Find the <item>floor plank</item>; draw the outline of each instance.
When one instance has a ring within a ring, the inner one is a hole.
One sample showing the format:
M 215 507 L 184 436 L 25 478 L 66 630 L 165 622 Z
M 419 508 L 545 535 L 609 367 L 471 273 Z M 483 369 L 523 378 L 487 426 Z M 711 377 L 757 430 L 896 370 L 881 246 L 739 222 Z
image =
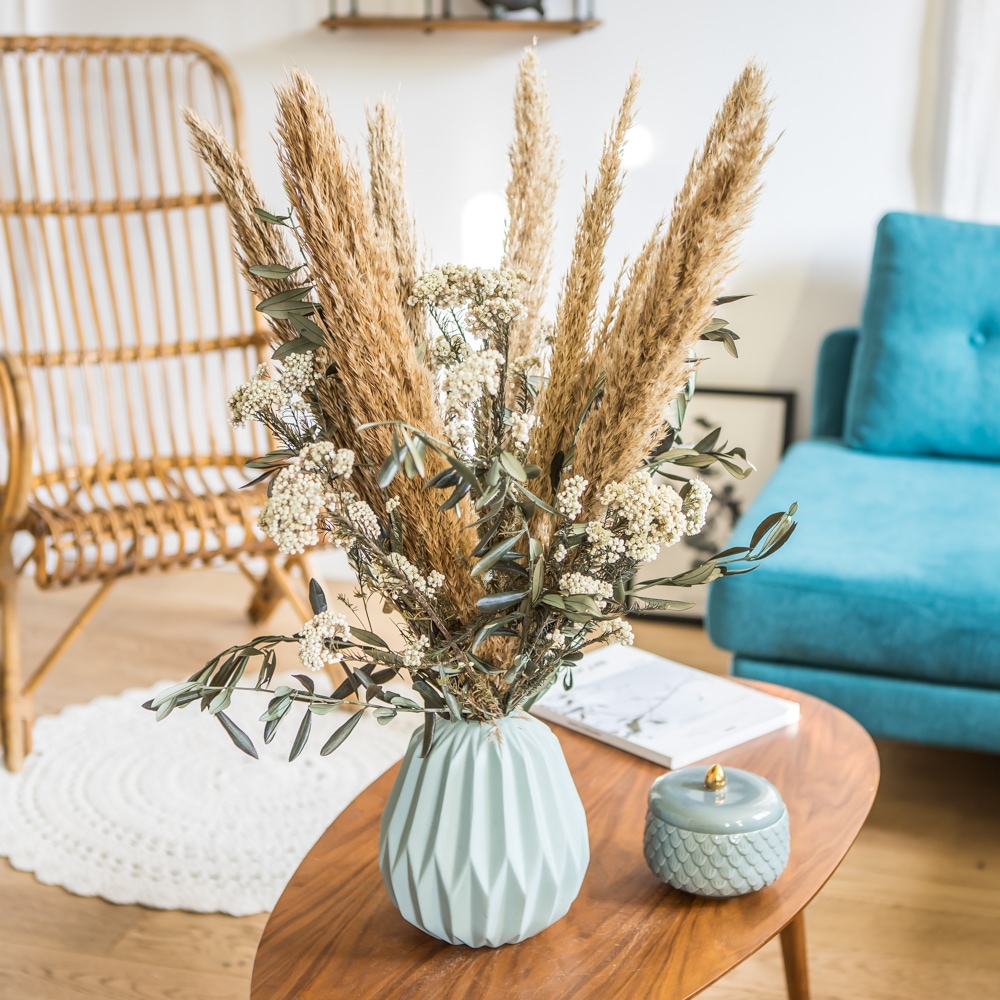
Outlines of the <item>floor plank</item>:
M 883 743 L 883 783 L 869 822 L 838 872 L 807 912 L 809 951 L 814 1000 L 1000 1000 L 1000 796 L 1000 757 Z M 44 886 L 0 861 L 0 1000 L 246 1000 L 253 953 L 267 917 L 236 918 L 113 905 Z M 242 612 L 250 593 L 244 580 L 232 572 L 202 571 L 122 582 L 37 696 L 39 709 L 47 712 L 103 694 L 185 676 L 220 649 L 254 633 Z M 643 621 L 634 625 L 638 645 L 716 673 L 726 672 L 727 655 L 711 646 L 698 625 Z M 701 996 L 709 1000 L 781 1000 L 785 997 L 780 951 L 775 941 Z M 25 658 L 30 664 L 86 598 L 86 588 L 41 595 L 29 584 L 24 588 Z M 284 605 L 266 627 L 271 631 L 296 628 L 294 616 Z

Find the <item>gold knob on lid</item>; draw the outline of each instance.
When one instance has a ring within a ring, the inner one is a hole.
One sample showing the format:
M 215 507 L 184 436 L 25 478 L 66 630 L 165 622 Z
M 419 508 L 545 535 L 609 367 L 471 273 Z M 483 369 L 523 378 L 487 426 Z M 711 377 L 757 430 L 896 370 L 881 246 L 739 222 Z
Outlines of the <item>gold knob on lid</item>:
M 718 764 L 714 764 L 707 770 L 704 781 L 706 789 L 713 791 L 719 791 L 725 788 L 727 780 L 723 768 Z

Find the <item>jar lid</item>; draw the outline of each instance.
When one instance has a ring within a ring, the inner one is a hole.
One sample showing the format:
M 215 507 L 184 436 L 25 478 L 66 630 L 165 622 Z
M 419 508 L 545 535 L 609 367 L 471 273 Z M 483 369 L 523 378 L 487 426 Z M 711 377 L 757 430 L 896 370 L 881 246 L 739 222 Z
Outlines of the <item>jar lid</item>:
M 724 770 L 715 764 L 707 773 L 701 767 L 691 767 L 667 773 L 655 780 L 649 794 L 649 808 L 660 820 L 673 826 L 698 833 L 727 834 L 758 831 L 775 824 L 785 812 L 785 806 L 777 789 L 767 780 L 756 774 L 734 768 Z

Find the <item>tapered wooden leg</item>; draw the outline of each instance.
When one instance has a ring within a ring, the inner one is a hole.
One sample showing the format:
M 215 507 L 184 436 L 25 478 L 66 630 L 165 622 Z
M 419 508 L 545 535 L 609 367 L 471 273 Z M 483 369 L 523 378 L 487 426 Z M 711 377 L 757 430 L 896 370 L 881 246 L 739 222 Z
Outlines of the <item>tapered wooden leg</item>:
M 269 569 L 260 580 L 254 579 L 255 589 L 247 610 L 247 614 L 253 624 L 259 624 L 267 620 L 284 597 L 284 594 L 277 581 Z
M 800 911 L 780 933 L 781 942 L 789 1000 L 809 1000 L 810 993 L 809 989 L 804 910 Z
M 0 570 L 0 629 L 2 633 L 0 640 L 0 719 L 2 725 L 4 763 L 9 771 L 18 771 L 22 768 L 26 750 L 26 734 L 30 740 L 30 707 L 22 696 L 21 677 L 21 657 L 19 623 L 17 605 L 17 579 L 7 550 L 2 556 L 4 564 Z

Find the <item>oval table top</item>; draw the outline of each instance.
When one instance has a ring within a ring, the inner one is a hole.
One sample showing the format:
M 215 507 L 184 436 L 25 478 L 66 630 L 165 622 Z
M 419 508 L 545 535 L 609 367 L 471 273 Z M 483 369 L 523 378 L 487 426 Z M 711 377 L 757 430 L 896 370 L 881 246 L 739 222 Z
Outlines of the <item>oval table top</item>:
M 872 805 L 880 774 L 875 744 L 861 726 L 843 712 L 809 695 L 755 682 L 755 686 L 800 702 L 800 723 L 726 751 L 711 760 L 763 774 L 778 787 L 790 811 L 791 853 L 785 873 L 772 885 L 754 894 L 726 900 L 696 898 L 661 884 L 644 863 L 642 842 L 648 790 L 663 767 L 554 725 L 587 812 L 591 844 L 591 862 L 580 894 L 566 917 L 530 940 L 496 949 L 473 949 L 441 943 L 406 923 L 389 901 L 376 864 L 380 815 L 397 772 L 396 765 L 359 795 L 325 832 L 297 869 L 267 922 L 255 959 L 250 1000 L 314 1000 L 379 998 L 488 1000 L 492 998 L 636 1000 L 654 998 L 677 1000 L 695 995 L 764 945 L 798 915 L 834 872 L 856 837 Z

